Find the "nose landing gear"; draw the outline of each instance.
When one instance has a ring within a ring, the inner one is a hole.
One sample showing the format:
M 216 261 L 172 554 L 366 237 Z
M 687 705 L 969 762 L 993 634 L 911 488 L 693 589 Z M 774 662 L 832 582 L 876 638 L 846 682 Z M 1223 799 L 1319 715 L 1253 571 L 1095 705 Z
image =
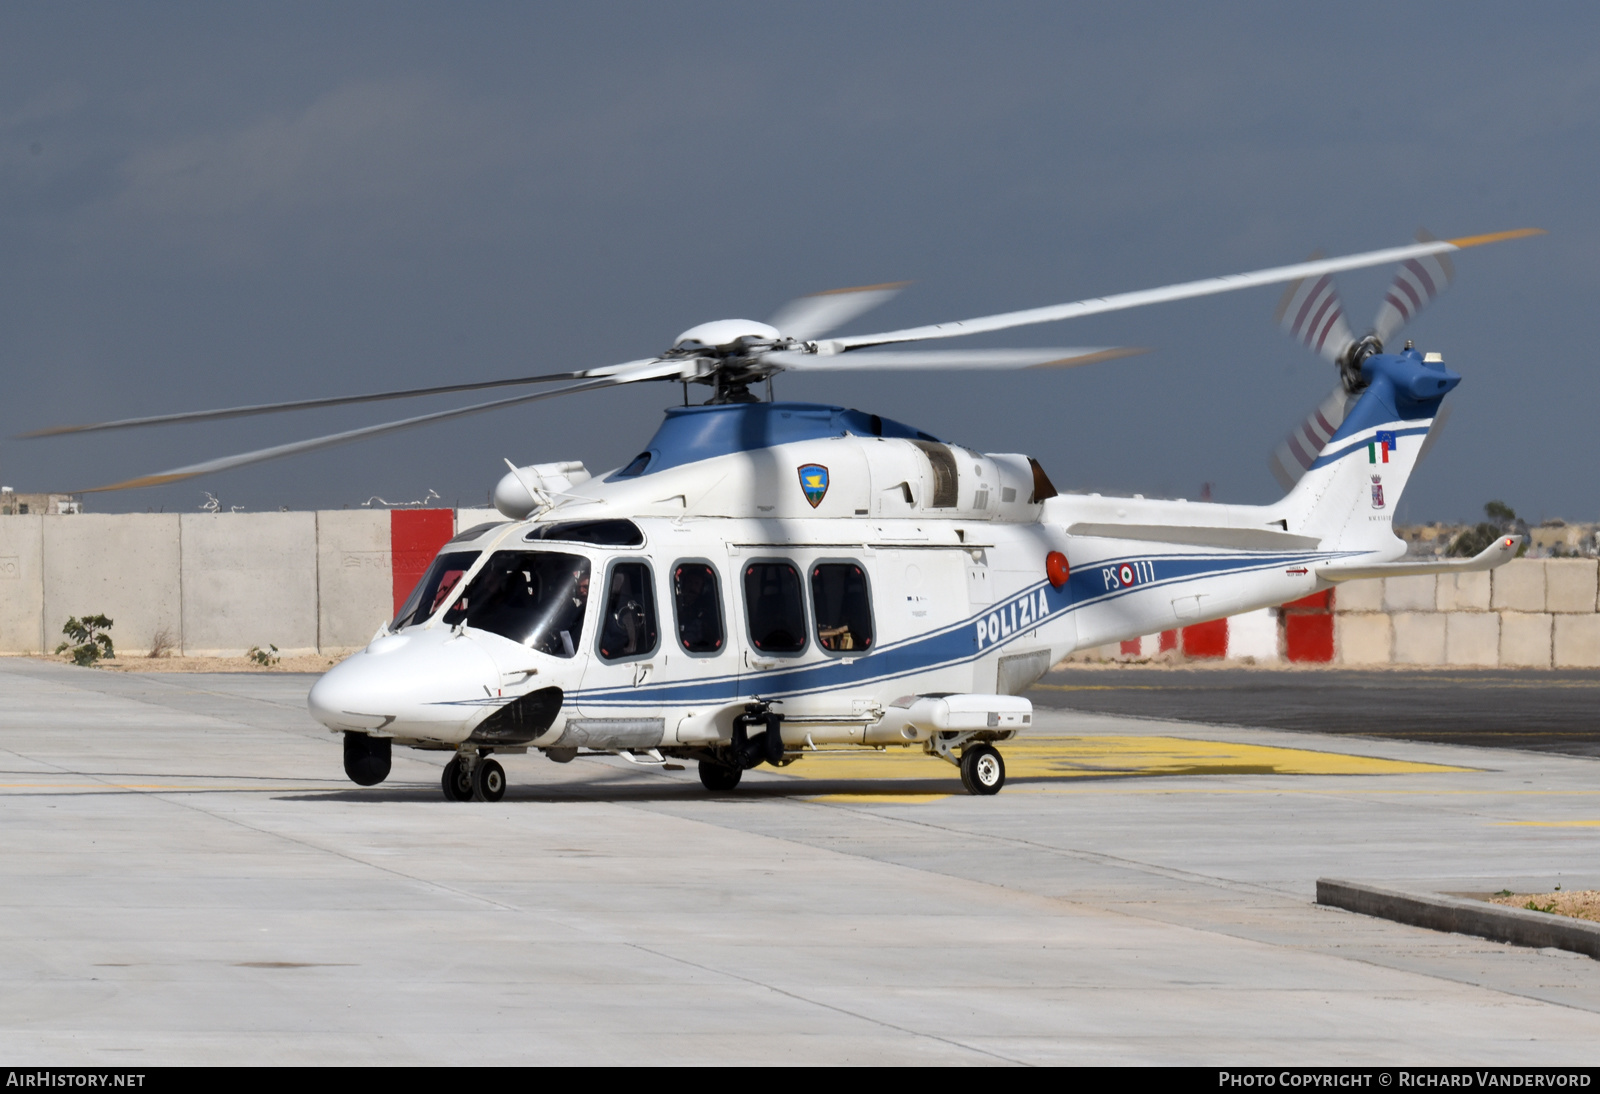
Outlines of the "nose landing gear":
M 496 802 L 502 800 L 508 784 L 503 768 L 496 760 L 470 753 L 461 753 L 445 765 L 441 780 L 441 788 L 446 799 L 452 801 L 477 801 Z
M 489 802 L 498 802 L 504 797 L 506 790 L 506 778 L 502 767 L 498 762 L 491 759 L 483 759 L 476 767 L 472 779 L 474 795 L 478 800 Z

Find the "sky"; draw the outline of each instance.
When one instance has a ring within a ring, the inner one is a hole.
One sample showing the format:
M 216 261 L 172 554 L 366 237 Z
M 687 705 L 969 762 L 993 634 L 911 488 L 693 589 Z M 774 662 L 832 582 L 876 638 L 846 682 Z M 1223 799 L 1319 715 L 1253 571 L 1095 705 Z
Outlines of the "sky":
M 1400 503 L 1402 521 L 1473 519 L 1495 497 L 1530 519 L 1600 520 L 1595 448 L 1600 146 L 1600 9 L 1593 5 L 1353 4 L 360 4 L 9 4 L 0 9 L 0 481 L 20 491 L 67 491 L 486 398 L 444 397 L 99 435 L 20 441 L 15 434 L 49 425 L 594 367 L 660 353 L 686 328 L 714 318 L 768 319 L 788 299 L 822 289 L 905 279 L 911 286 L 844 334 L 951 320 L 1406 243 L 1420 227 L 1447 238 L 1535 225 L 1550 234 L 1455 255 L 1456 284 L 1404 333 L 1463 375 L 1447 428 Z M 1106 491 L 1265 504 L 1280 492 L 1265 463 L 1274 446 L 1334 385 L 1334 371 L 1273 326 L 1279 289 L 1267 288 L 984 336 L 974 346 L 1148 346 L 1145 355 L 1075 369 L 996 374 L 778 376 L 777 397 L 857 406 L 983 451 L 1033 454 L 1061 488 Z M 682 390 L 645 384 L 509 409 L 153 489 L 88 496 L 89 511 L 195 511 L 213 494 L 224 509 L 341 508 L 438 496 L 445 505 L 481 505 L 509 459 L 519 464 L 579 458 L 597 472 L 629 461 Z M 1353 326 L 1369 324 L 1391 271 L 1340 275 Z

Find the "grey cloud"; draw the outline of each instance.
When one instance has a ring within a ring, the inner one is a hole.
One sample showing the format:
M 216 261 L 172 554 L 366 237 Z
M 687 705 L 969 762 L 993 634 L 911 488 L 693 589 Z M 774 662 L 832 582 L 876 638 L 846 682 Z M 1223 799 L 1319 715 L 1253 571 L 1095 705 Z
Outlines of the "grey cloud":
M 439 212 L 459 189 L 494 168 L 526 154 L 524 134 L 495 104 L 468 99 L 439 80 L 398 79 L 344 84 L 297 113 L 263 117 L 233 131 L 161 143 L 132 152 L 118 167 L 119 189 L 99 215 L 106 224 L 157 235 L 162 241 L 214 254 L 265 247 L 305 218 L 341 217 L 340 230 L 404 231 L 403 217 Z

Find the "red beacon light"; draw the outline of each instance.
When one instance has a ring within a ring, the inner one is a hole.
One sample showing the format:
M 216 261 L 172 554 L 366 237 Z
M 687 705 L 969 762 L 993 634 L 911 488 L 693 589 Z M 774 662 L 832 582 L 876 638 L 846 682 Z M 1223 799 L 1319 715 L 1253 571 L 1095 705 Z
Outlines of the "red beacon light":
M 1054 588 L 1059 589 L 1066 584 L 1070 576 L 1070 569 L 1067 558 L 1061 551 L 1051 551 L 1046 556 L 1045 565 L 1047 577 Z

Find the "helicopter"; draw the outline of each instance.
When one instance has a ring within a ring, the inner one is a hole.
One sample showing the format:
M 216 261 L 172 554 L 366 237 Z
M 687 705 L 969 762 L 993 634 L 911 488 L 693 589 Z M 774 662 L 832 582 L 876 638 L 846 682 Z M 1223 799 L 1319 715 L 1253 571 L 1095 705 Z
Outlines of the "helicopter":
M 441 548 L 406 602 L 363 649 L 322 674 L 307 695 L 310 715 L 343 740 L 345 774 L 362 787 L 388 778 L 394 745 L 451 754 L 440 779 L 447 800 L 501 801 L 508 783 L 496 755 L 539 752 L 559 764 L 592 754 L 675 769 L 692 760 L 707 791 L 729 793 L 759 764 L 782 768 L 818 751 L 916 749 L 954 764 L 968 793 L 992 796 L 1006 783 L 1001 745 L 1032 726 L 1028 688 L 1070 652 L 1287 602 L 1356 578 L 1488 570 L 1516 556 L 1520 537 L 1504 536 L 1473 559 L 1407 563 L 1391 520 L 1409 477 L 1437 434 L 1443 400 L 1461 379 L 1436 353 L 1387 348 L 1403 325 L 1451 283 L 1450 253 L 1539 232 L 1526 229 L 1396 247 L 968 320 L 864 335 L 828 336 L 902 288 L 894 283 L 820 293 L 790 303 L 767 323 L 731 318 L 689 328 L 657 357 L 563 373 L 165 415 L 43 430 L 31 436 L 110 430 L 502 387 L 542 385 L 539 390 L 195 464 L 95 489 L 114 490 L 162 484 L 513 405 L 645 381 L 680 382 L 686 394 L 633 459 L 598 475 L 576 461 L 511 464 L 492 492 L 501 519 L 463 530 Z M 870 412 L 759 397 L 776 372 L 1074 367 L 1129 354 L 1119 347 L 947 350 L 918 344 L 1272 284 L 1287 284 L 1277 317 L 1289 334 L 1336 366 L 1336 388 L 1282 443 L 1271 461 L 1287 493 L 1267 506 L 1061 493 L 1037 460 L 1022 453 L 982 453 Z M 1330 275 L 1389 263 L 1400 265 L 1370 333 L 1355 337 Z M 705 403 L 688 406 L 689 384 L 709 389 Z

